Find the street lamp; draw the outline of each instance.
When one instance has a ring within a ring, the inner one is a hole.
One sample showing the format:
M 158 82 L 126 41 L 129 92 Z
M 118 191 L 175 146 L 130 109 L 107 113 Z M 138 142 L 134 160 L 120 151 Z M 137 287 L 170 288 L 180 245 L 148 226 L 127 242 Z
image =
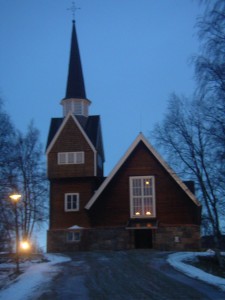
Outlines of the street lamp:
M 24 240 L 20 242 L 20 246 L 21 250 L 25 252 L 29 252 L 30 248 L 31 250 L 31 244 L 26 240 Z
M 16 241 L 16 272 L 18 273 L 20 272 L 19 263 L 19 234 L 18 217 L 17 204 L 20 199 L 23 196 L 19 195 L 21 194 L 15 193 L 9 196 L 12 201 L 14 204 L 15 221 L 15 225 Z

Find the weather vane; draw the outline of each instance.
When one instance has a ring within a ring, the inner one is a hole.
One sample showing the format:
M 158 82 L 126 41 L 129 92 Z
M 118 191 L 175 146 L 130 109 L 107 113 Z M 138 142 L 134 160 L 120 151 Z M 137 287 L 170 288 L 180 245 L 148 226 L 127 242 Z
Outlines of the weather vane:
M 80 8 L 76 6 L 75 2 L 73 0 L 72 3 L 71 7 L 66 10 L 70 10 L 72 13 L 73 20 L 75 20 L 75 14 L 76 10 L 79 10 Z

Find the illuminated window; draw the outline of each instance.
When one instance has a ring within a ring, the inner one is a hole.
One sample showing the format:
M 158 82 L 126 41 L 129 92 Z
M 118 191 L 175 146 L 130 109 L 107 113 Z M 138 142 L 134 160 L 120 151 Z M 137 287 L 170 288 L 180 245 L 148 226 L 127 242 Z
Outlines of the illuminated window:
M 58 164 L 83 164 L 85 160 L 84 152 L 62 152 L 58 153 Z
M 67 242 L 79 242 L 81 238 L 81 234 L 80 231 L 70 231 L 68 232 L 67 233 Z
M 78 211 L 79 209 L 79 194 L 77 193 L 69 193 L 65 194 L 64 206 L 65 210 L 66 211 Z
M 134 218 L 146 218 L 155 217 L 155 194 L 154 177 L 152 176 L 140 176 L 136 177 L 130 177 L 130 207 L 131 217 Z

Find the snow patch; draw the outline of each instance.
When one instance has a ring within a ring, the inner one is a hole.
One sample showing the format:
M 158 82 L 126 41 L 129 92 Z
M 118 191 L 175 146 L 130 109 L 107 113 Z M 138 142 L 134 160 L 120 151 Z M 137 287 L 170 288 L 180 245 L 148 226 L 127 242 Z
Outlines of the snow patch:
M 169 255 L 167 260 L 176 270 L 180 271 L 190 277 L 198 279 L 207 283 L 218 287 L 222 290 L 225 291 L 225 279 L 220 277 L 215 276 L 211 274 L 205 272 L 195 267 L 185 263 L 184 261 L 194 261 L 199 256 L 211 256 L 214 254 L 213 253 L 209 251 L 210 252 L 183 252 L 171 254 Z
M 25 272 L 19 276 L 17 278 L 8 288 L 1 290 L 0 295 L 0 300 L 12 299 L 13 300 L 24 300 L 30 297 L 35 295 L 35 292 L 40 285 L 47 282 L 51 280 L 57 272 L 58 268 L 56 264 L 72 260 L 70 258 L 65 256 L 53 254 L 47 254 L 45 255 L 49 262 L 45 263 L 36 263 L 27 268 Z

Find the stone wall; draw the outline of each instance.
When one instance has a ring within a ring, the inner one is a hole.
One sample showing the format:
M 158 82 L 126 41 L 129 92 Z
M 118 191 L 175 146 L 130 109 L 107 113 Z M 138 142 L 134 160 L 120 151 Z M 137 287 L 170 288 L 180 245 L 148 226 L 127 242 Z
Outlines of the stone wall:
M 69 230 L 52 230 L 48 231 L 48 235 L 47 252 L 66 252 L 83 251 L 106 250 L 120 250 L 131 249 L 133 246 L 132 236 L 130 231 L 125 230 L 123 226 L 123 228 L 93 228 L 89 229 Z M 75 231 L 80 233 L 80 241 L 68 241 L 67 236 L 68 232 L 72 232 L 76 232 Z
M 187 225 L 185 226 L 171 226 L 159 227 L 155 232 L 155 234 L 153 234 L 153 248 L 160 250 L 167 251 L 196 251 L 200 250 L 200 226 L 196 225 Z
M 70 230 L 49 230 L 48 235 L 47 252 L 65 252 L 84 251 L 107 250 L 126 250 L 135 248 L 135 230 L 127 230 L 123 227 L 115 228 L 94 228 Z M 152 245 L 153 249 L 165 251 L 196 251 L 200 250 L 200 227 L 196 225 L 189 225 L 187 226 L 170 226 L 160 227 L 152 230 Z M 68 241 L 68 232 L 78 232 L 80 237 L 78 241 Z

